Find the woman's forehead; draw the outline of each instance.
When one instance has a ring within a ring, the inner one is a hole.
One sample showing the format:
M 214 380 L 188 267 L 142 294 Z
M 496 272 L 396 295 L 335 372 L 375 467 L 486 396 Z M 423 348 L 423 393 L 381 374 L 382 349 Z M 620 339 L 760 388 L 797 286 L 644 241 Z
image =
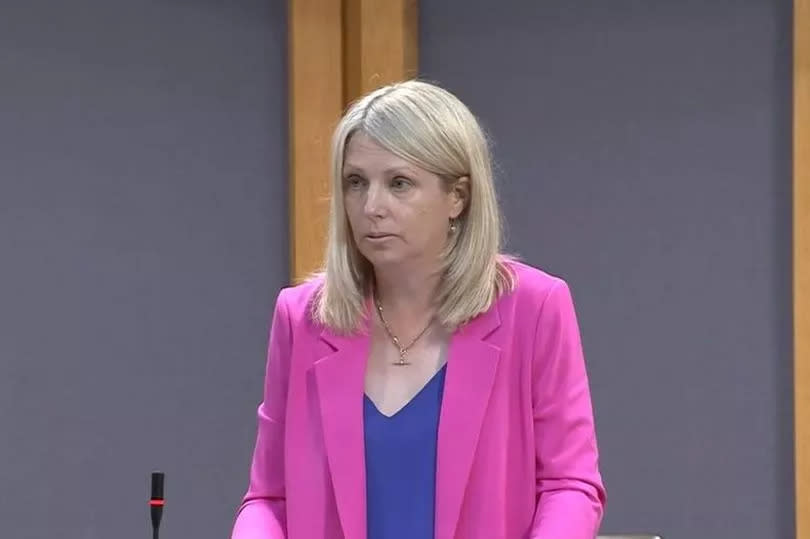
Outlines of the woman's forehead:
M 422 171 L 419 167 L 389 151 L 378 144 L 364 133 L 360 133 L 351 137 L 347 143 L 344 158 L 344 172 L 405 172 L 416 173 Z

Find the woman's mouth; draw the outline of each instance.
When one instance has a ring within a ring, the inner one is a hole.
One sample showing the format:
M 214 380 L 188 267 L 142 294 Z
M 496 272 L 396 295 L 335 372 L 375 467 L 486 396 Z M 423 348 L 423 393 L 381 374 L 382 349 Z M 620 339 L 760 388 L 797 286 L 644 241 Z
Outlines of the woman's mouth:
M 376 233 L 372 234 L 367 234 L 366 239 L 373 242 L 381 242 L 390 239 L 395 236 L 391 234 Z

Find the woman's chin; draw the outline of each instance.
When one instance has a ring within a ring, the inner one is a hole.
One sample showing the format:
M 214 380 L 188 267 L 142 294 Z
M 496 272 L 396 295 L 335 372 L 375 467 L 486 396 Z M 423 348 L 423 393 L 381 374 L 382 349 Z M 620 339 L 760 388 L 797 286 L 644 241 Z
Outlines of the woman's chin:
M 403 254 L 390 250 L 374 250 L 376 251 L 362 253 L 365 258 L 376 268 L 382 268 L 395 266 L 402 263 L 404 260 Z

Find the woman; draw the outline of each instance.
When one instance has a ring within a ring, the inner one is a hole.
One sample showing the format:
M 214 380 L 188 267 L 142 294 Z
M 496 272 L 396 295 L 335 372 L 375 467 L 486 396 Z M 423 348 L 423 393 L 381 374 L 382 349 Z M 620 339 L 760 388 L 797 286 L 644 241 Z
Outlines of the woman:
M 258 409 L 258 435 L 252 462 L 249 488 L 236 518 L 232 539 L 288 538 L 297 539 L 498 538 L 593 539 L 598 529 L 606 499 L 599 472 L 591 401 L 572 298 L 565 281 L 500 254 L 500 220 L 486 140 L 473 114 L 451 93 L 425 82 L 410 81 L 379 89 L 355 103 L 340 121 L 333 139 L 333 192 L 325 272 L 300 285 L 280 291 L 271 329 L 263 402 Z

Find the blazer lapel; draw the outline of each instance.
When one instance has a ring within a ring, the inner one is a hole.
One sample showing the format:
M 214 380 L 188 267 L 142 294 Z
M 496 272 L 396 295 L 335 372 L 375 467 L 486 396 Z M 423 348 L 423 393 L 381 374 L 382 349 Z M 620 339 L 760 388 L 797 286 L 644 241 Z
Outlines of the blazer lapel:
M 457 526 L 461 507 L 484 417 L 496 376 L 501 349 L 485 339 L 501 325 L 497 302 L 494 307 L 460 328 L 451 338 L 439 425 L 437 453 L 436 504 L 436 538 L 453 538 Z M 366 488 L 363 410 L 364 382 L 370 343 L 368 334 L 345 337 L 324 330 L 320 337 L 329 347 L 313 365 L 320 409 L 325 448 L 340 521 L 345 537 L 353 539 L 367 539 Z
M 461 507 L 483 421 L 495 379 L 501 349 L 485 340 L 500 324 L 497 302 L 494 307 L 460 328 L 451 338 L 439 426 L 437 454 L 436 513 L 435 529 L 437 538 L 448 539 L 454 537 L 460 515 Z
M 316 361 L 313 366 L 318 394 L 326 454 L 340 521 L 345 538 L 365 539 L 367 534 L 366 519 L 366 490 L 363 413 L 364 378 L 370 342 L 368 336 L 343 337 L 324 331 L 320 337 L 334 349 Z

